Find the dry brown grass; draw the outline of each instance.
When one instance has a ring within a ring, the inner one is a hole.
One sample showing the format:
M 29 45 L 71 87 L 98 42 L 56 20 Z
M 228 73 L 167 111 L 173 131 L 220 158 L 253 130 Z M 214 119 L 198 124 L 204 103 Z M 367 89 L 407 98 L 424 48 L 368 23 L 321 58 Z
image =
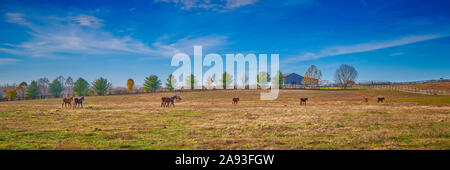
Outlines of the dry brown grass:
M 281 90 L 278 100 L 272 101 L 259 101 L 260 91 L 246 90 L 225 90 L 223 91 L 193 92 L 179 93 L 183 100 L 175 104 L 176 108 L 160 108 L 160 97 L 174 95 L 161 93 L 117 96 L 87 97 L 85 109 L 61 109 L 60 99 L 53 99 L 7 102 L 0 103 L 0 148 L 5 149 L 450 149 L 449 130 L 449 121 L 450 105 L 446 103 L 441 104 L 395 100 L 397 98 L 425 98 L 429 96 L 385 90 Z M 299 97 L 309 97 L 306 107 L 299 107 Z M 376 103 L 375 97 L 384 96 L 388 100 L 382 104 Z M 237 96 L 241 99 L 238 105 L 232 105 L 232 98 Z M 363 96 L 369 97 L 369 103 L 362 103 Z
M 441 90 L 449 92 L 450 90 L 450 82 L 434 82 L 430 83 L 414 84 L 398 85 L 399 86 L 411 88 L 416 88 L 430 90 Z

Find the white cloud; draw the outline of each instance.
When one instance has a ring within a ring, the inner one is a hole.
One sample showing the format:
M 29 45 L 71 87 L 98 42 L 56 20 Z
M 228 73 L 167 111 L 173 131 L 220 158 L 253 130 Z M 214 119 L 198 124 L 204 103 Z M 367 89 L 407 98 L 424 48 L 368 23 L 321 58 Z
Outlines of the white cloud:
M 9 22 L 14 23 L 21 25 L 30 25 L 30 23 L 24 19 L 24 15 L 20 13 L 7 13 L 5 14 L 7 18 L 8 23 Z
M 99 19 L 93 16 L 83 15 L 79 15 L 81 16 L 73 17 L 72 16 L 72 20 L 73 20 L 79 23 L 80 25 L 85 26 L 89 26 L 96 27 L 101 25 L 102 20 Z
M 239 7 L 253 4 L 257 2 L 259 0 L 227 0 L 226 4 L 226 8 L 230 9 L 234 9 Z
M 215 10 L 224 11 L 231 10 L 244 6 L 255 4 L 258 0 L 218 0 L 214 1 L 208 0 L 154 0 L 154 2 L 159 2 L 174 3 L 176 7 L 178 7 L 181 9 L 185 10 L 189 10 L 193 8 L 198 8 L 210 10 Z
M 304 53 L 298 56 L 286 59 L 285 62 L 294 61 L 304 61 L 317 59 L 331 56 L 335 56 L 349 54 L 364 52 L 372 51 L 382 49 L 410 44 L 435 39 L 446 37 L 446 35 L 436 34 L 431 34 L 427 35 L 417 35 L 405 37 L 393 40 L 380 42 L 374 42 L 358 44 L 345 46 L 337 46 L 324 49 L 318 52 L 310 52 Z
M 21 61 L 21 60 L 9 58 L 0 58 L 0 65 L 4 65 L 16 63 L 20 61 Z
M 98 28 L 95 24 L 100 24 L 100 20 L 93 16 L 79 15 L 82 17 L 68 17 L 60 18 L 56 20 L 76 20 L 78 24 L 72 24 L 65 22 L 53 22 L 38 26 L 29 22 L 20 14 L 20 23 L 12 22 L 19 24 L 23 22 L 28 23 L 26 26 L 30 29 L 32 38 L 28 41 L 17 44 L 4 44 L 0 45 L 0 51 L 21 56 L 55 58 L 82 55 L 139 55 L 142 57 L 147 57 L 157 58 L 170 57 L 177 52 L 186 52 L 195 45 L 202 45 L 208 47 L 216 47 L 225 43 L 227 37 L 217 36 L 188 37 L 177 40 L 170 43 L 162 41 L 153 42 L 150 46 L 129 36 L 115 36 L 111 33 Z

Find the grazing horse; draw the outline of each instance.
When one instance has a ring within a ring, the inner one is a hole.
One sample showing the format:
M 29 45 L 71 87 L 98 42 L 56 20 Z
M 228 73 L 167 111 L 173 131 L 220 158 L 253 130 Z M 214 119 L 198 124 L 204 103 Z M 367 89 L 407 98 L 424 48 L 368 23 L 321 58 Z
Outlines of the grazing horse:
M 182 98 L 177 95 L 176 95 L 172 97 L 163 97 L 161 98 L 162 102 L 161 107 L 170 107 L 171 104 L 174 108 L 175 107 L 174 105 L 174 101 L 175 99 L 180 100 L 182 100 L 180 99 Z
M 385 97 L 378 97 L 377 103 L 381 103 L 379 102 L 383 103 L 385 99 Z
M 77 107 L 78 109 L 81 105 L 81 108 L 83 108 L 83 100 L 85 99 L 84 96 L 80 98 L 76 98 L 75 97 L 74 102 L 73 108 Z
M 68 105 L 72 106 L 71 101 L 72 103 L 73 97 L 69 97 L 71 98 L 63 98 L 62 107 L 66 107 L 67 109 L 67 105 Z
M 300 105 L 306 105 L 306 103 L 308 99 L 309 98 L 300 98 Z
M 239 98 L 238 96 L 237 98 L 233 98 L 232 101 L 233 101 L 232 104 L 238 104 Z
M 363 100 L 363 102 L 367 103 L 368 102 L 368 98 L 366 97 L 364 97 Z

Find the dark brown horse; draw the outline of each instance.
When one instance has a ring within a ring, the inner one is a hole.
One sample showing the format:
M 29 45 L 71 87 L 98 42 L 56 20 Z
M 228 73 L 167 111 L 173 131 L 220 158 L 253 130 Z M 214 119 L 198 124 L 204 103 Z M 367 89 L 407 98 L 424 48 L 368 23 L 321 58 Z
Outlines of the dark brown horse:
M 176 95 L 172 97 L 162 97 L 161 100 L 162 100 L 161 107 L 170 107 L 171 104 L 173 108 L 174 106 L 175 108 L 174 104 L 174 101 L 175 99 L 180 100 L 182 100 L 180 99 L 182 98 L 177 95 Z
M 63 98 L 62 101 L 63 101 L 62 104 L 62 108 L 65 107 L 67 108 L 67 105 L 72 106 L 71 101 L 72 103 L 73 97 L 69 97 L 71 98 Z
M 166 102 L 167 98 L 168 97 L 162 97 L 161 100 L 162 104 L 161 102 L 161 107 L 165 107 Z
M 232 101 L 233 101 L 232 104 L 238 104 L 239 98 L 238 96 L 237 98 L 233 98 Z
M 80 98 L 76 98 L 75 97 L 74 102 L 73 108 L 77 107 L 78 109 L 81 105 L 81 108 L 83 108 L 83 100 L 85 99 L 84 96 Z
M 308 99 L 309 98 L 300 98 L 300 105 L 306 105 L 306 103 Z
M 368 102 L 368 98 L 366 97 L 364 97 L 363 100 L 363 102 L 367 103 Z
M 379 102 L 383 103 L 385 99 L 385 97 L 378 97 L 377 103 L 381 103 Z

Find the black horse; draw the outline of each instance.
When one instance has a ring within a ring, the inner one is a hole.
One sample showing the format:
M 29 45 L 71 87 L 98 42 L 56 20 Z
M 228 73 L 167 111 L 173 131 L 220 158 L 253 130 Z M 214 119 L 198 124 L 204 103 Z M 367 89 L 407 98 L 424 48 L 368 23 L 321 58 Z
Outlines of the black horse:
M 175 107 L 174 105 L 174 101 L 175 99 L 180 100 L 182 100 L 180 99 L 182 98 L 177 95 L 176 95 L 172 97 L 162 97 L 161 100 L 162 100 L 161 107 L 170 107 L 171 104 L 174 108 Z
M 80 98 L 75 98 L 74 102 L 75 102 L 73 106 L 73 108 L 77 107 L 78 109 L 81 105 L 81 108 L 83 108 L 83 100 L 85 99 L 84 96 Z
M 385 99 L 385 97 L 378 97 L 377 103 L 381 103 L 379 102 L 383 103 Z

